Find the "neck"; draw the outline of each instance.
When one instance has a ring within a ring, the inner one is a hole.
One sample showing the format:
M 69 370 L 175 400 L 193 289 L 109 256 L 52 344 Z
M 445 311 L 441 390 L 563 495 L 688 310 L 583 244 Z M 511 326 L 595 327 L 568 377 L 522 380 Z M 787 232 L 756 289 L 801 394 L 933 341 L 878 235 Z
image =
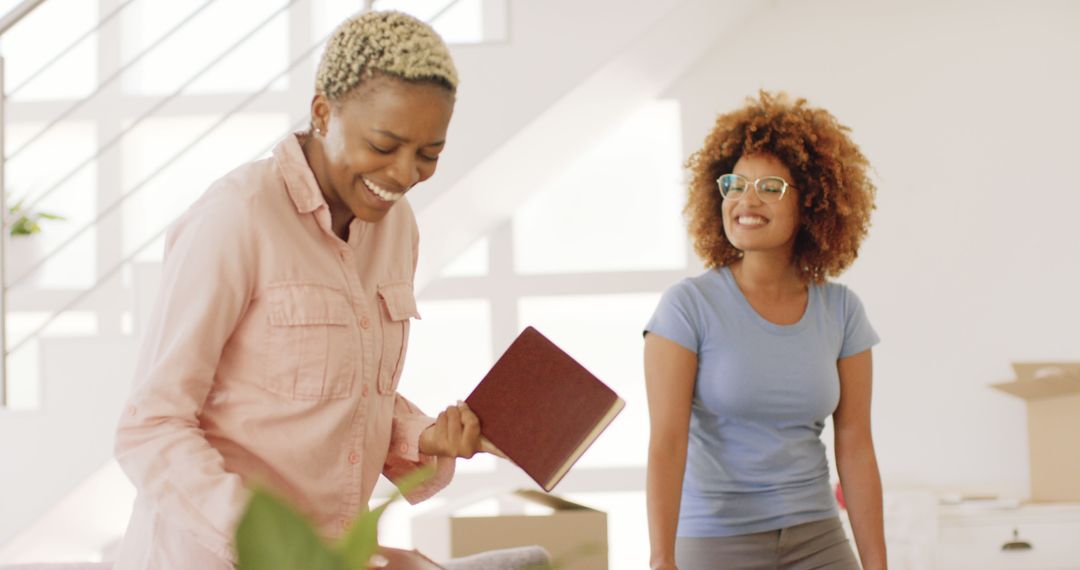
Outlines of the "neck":
M 333 232 L 342 240 L 347 242 L 349 235 L 349 227 L 352 221 L 355 216 L 346 207 L 343 212 L 332 207 L 330 208 L 331 220 L 331 227 Z
M 335 235 L 345 241 L 348 237 L 348 229 L 354 215 L 350 209 L 338 199 L 336 194 L 328 191 L 332 184 L 325 163 L 325 156 L 321 142 L 308 133 L 301 140 L 301 146 L 307 162 L 315 178 L 321 193 L 326 201 L 331 215 L 331 228 Z
M 732 264 L 731 271 L 737 282 L 744 291 L 754 291 L 778 296 L 792 292 L 802 292 L 807 288 L 793 262 L 792 251 L 776 252 L 751 252 L 745 252 L 743 259 Z

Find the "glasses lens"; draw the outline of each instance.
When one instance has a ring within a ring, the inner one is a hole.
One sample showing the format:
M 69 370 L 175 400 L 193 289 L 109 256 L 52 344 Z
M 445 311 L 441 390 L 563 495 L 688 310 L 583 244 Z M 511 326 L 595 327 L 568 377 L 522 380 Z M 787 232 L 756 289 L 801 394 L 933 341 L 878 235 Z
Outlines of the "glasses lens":
M 736 199 L 740 198 L 745 191 L 748 184 L 747 180 L 740 176 L 732 174 L 725 174 L 718 179 L 721 194 L 725 198 Z
M 757 184 L 761 199 L 767 202 L 774 202 L 781 199 L 785 191 L 786 183 L 782 178 L 776 177 L 766 177 L 759 180 Z

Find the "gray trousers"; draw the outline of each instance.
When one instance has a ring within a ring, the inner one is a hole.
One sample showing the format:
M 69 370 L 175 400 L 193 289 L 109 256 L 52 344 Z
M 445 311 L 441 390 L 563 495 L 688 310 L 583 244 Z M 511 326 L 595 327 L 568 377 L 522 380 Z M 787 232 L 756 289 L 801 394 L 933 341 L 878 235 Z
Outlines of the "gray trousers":
M 801 570 L 806 569 L 859 570 L 859 566 L 839 519 L 833 518 L 807 523 L 777 530 L 727 537 L 705 537 L 701 538 L 677 537 L 675 546 L 676 564 L 680 570 Z

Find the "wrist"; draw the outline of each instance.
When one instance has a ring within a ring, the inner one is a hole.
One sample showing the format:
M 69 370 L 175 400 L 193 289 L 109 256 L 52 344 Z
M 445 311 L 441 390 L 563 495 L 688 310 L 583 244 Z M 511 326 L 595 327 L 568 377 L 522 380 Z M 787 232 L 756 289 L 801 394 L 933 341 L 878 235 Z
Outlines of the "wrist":
M 649 566 L 650 570 L 677 570 L 673 554 L 659 557 L 655 556 L 651 557 Z
M 882 560 L 877 560 L 873 561 L 869 561 L 863 565 L 863 570 L 886 570 L 887 566 L 886 562 Z
M 437 455 L 431 451 L 433 446 L 432 441 L 434 424 L 424 429 L 420 434 L 418 442 L 418 447 L 419 453 L 426 455 Z

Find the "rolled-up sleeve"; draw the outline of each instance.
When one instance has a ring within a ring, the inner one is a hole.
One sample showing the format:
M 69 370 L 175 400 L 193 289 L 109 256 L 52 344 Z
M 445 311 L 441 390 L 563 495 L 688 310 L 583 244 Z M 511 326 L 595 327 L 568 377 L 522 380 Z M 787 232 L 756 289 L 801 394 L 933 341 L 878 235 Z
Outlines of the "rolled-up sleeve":
M 435 422 L 434 418 L 425 415 L 412 403 L 400 395 L 395 395 L 394 413 L 389 452 L 382 472 L 386 477 L 396 484 L 404 477 L 424 466 L 435 466 L 435 474 L 422 484 L 404 494 L 405 499 L 413 504 L 426 500 L 448 485 L 453 477 L 456 462 L 455 458 L 439 457 L 419 453 L 419 440 L 421 433 Z
M 222 350 L 250 302 L 253 288 L 254 254 L 244 209 L 239 199 L 221 198 L 194 206 L 168 233 L 160 292 L 140 354 L 134 389 L 118 427 L 115 450 L 118 461 L 137 489 L 208 550 L 230 562 L 235 562 L 231 537 L 249 495 L 240 476 L 226 471 L 223 455 L 209 444 L 197 420 L 212 388 Z

